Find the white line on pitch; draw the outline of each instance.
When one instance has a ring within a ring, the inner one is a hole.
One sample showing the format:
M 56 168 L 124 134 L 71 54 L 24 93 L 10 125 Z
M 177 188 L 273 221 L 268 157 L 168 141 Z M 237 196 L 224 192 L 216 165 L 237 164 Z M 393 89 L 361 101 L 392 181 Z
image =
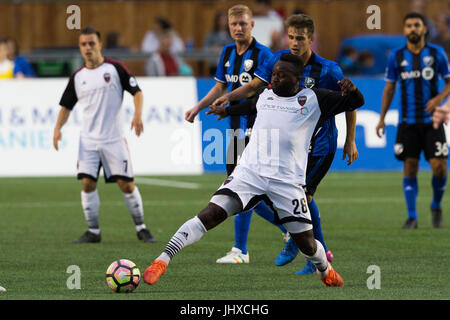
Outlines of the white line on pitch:
M 139 178 L 135 178 L 136 182 L 142 184 L 153 185 L 170 187 L 188 189 L 200 189 L 201 185 L 196 183 L 185 182 L 179 181 L 167 180 L 151 178 L 145 178 L 137 177 Z

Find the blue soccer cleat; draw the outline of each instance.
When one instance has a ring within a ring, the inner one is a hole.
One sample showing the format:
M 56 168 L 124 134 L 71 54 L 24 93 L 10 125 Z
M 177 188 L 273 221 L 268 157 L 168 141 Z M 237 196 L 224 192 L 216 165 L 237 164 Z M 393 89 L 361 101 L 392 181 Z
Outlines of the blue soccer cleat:
M 299 250 L 297 246 L 293 240 L 291 236 L 288 241 L 285 244 L 285 245 L 282 250 L 277 257 L 274 263 L 278 266 L 282 266 L 287 264 L 294 260 L 298 254 Z
M 307 260 L 307 262 L 304 268 L 301 270 L 295 273 L 295 274 L 300 275 L 305 275 L 314 274 L 316 270 L 316 268 L 314 264 L 311 261 Z

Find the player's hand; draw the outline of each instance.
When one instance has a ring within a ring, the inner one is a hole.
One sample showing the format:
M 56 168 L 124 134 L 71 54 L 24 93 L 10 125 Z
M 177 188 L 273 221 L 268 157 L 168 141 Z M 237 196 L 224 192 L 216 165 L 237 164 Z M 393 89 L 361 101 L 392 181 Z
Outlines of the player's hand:
M 194 119 L 198 113 L 199 112 L 197 108 L 198 107 L 194 107 L 185 112 L 185 120 L 189 122 L 193 123 Z
M 133 130 L 134 129 L 137 136 L 139 137 L 143 131 L 143 125 L 142 118 L 140 117 L 135 116 L 132 121 L 131 124 L 131 130 Z
M 384 120 L 380 120 L 376 127 L 376 133 L 379 138 L 381 138 L 383 134 L 384 136 L 385 130 L 385 124 Z M 381 134 L 380 132 L 381 130 Z
M 209 107 L 209 111 L 206 112 L 207 115 L 212 114 L 217 115 L 219 116 L 218 120 L 224 119 L 224 118 L 228 117 L 227 113 L 226 112 L 225 107 L 212 105 Z
M 446 106 L 443 106 L 436 108 L 432 115 L 433 127 L 434 129 L 438 129 L 441 123 L 443 123 L 448 124 L 449 120 L 449 115 L 450 109 L 445 107 Z
M 347 94 L 356 90 L 356 87 L 351 80 L 347 78 L 343 78 L 343 79 L 337 82 L 341 89 L 342 95 L 343 96 L 347 95 Z
M 56 128 L 54 130 L 53 141 L 53 145 L 56 151 L 58 151 L 58 143 L 61 139 L 62 141 L 62 135 L 60 130 Z
M 216 99 L 212 104 L 212 105 L 217 106 L 224 107 L 229 104 L 229 100 L 227 96 L 228 95 L 223 95 L 225 96 L 222 96 Z
M 440 104 L 442 102 L 440 98 L 436 96 L 437 97 L 435 97 L 431 99 L 427 102 L 425 111 L 429 113 L 432 113 Z
M 347 165 L 349 165 L 353 162 L 358 159 L 359 155 L 357 149 L 355 141 L 346 141 L 344 145 L 343 152 L 343 156 L 342 160 L 346 160 L 346 156 L 348 156 Z

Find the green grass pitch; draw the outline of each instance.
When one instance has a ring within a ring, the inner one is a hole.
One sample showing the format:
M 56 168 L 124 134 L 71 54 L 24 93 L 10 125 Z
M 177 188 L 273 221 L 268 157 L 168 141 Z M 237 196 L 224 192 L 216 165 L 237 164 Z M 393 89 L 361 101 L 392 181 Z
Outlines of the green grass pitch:
M 112 261 L 122 258 L 130 259 L 138 265 L 142 273 L 151 261 L 158 256 L 179 226 L 201 210 L 224 179 L 224 175 L 178 176 L 156 177 L 162 179 L 199 183 L 202 187 L 197 190 L 138 184 L 144 201 L 146 224 L 158 240 L 156 244 L 145 244 L 138 241 L 134 227 L 118 186 L 99 183 L 102 242 L 98 244 L 75 245 L 71 243 L 87 229 L 80 203 L 80 184 L 75 178 L 0 178 L 0 209 L 1 213 L 0 250 L 0 285 L 6 288 L 7 292 L 0 292 L 0 299 L 69 299 L 224 300 L 371 299 L 450 299 L 450 274 L 447 269 L 450 262 L 450 197 L 444 196 L 444 225 L 442 229 L 432 229 L 429 206 L 431 199 L 431 172 L 420 172 L 418 202 L 419 228 L 415 230 L 401 230 L 406 217 L 402 188 L 402 176 L 400 172 L 346 173 L 328 173 L 315 196 L 321 215 L 325 239 L 335 258 L 333 265 L 346 282 L 344 288 L 326 288 L 316 276 L 300 276 L 293 274 L 304 266 L 305 260 L 300 254 L 291 264 L 276 268 L 274 260 L 283 245 L 281 231 L 254 214 L 248 241 L 250 265 L 218 265 L 214 261 L 228 251 L 234 243 L 234 226 L 232 218 L 209 232 L 198 242 L 184 249 L 173 259 L 166 273 L 155 286 L 151 287 L 142 282 L 132 294 L 115 294 L 105 284 L 105 271 Z M 71 274 L 65 272 L 70 265 L 78 265 L 81 271 L 81 289 L 68 290 L 66 283 Z M 381 289 L 368 290 L 367 279 L 372 275 L 366 272 L 371 265 L 379 266 L 381 273 Z

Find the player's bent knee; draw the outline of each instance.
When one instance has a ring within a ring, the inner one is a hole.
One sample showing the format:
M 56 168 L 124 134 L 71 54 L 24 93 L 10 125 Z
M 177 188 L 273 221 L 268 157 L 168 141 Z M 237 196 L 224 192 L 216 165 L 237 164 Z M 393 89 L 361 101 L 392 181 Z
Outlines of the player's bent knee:
M 314 255 L 317 249 L 316 242 L 314 238 L 314 234 L 312 229 L 310 230 L 299 233 L 293 234 L 291 232 L 291 236 L 294 241 L 297 245 L 300 251 L 304 254 L 310 256 Z
M 203 210 L 202 209 L 198 215 L 197 215 L 200 220 L 204 226 L 206 230 L 209 230 L 213 228 L 225 220 L 228 216 L 225 210 L 221 207 L 214 203 L 210 202 Z

